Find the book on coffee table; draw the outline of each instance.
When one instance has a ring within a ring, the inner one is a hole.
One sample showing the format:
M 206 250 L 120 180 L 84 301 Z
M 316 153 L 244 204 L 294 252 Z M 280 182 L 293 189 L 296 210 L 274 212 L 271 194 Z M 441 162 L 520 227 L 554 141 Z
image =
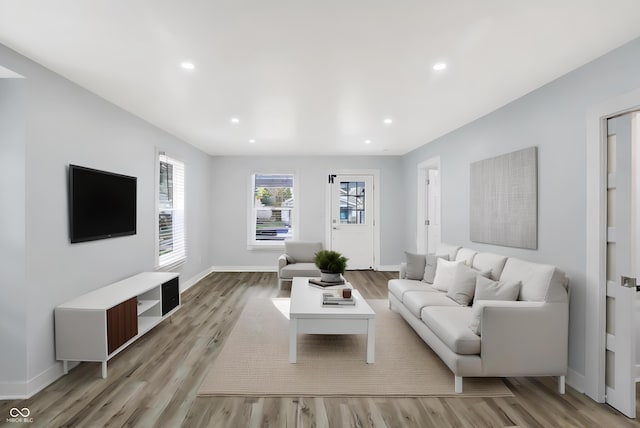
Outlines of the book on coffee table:
M 323 305 L 328 306 L 354 305 L 355 305 L 355 300 L 352 296 L 348 298 L 344 298 L 336 295 L 332 293 L 323 293 Z
M 343 279 L 339 282 L 325 282 L 315 278 L 310 278 L 308 281 L 310 286 L 315 286 L 319 288 L 323 288 L 335 286 L 344 285 L 345 283 L 344 279 Z

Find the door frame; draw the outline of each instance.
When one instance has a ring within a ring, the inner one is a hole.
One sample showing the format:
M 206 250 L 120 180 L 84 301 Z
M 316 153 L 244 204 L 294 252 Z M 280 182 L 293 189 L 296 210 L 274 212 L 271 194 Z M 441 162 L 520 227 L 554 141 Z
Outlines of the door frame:
M 374 204 L 373 208 L 374 212 L 373 233 L 374 255 L 373 268 L 377 271 L 380 267 L 380 228 L 379 224 L 380 214 L 380 170 L 376 169 L 337 169 L 328 171 L 326 177 L 330 175 L 364 175 L 373 176 L 374 196 Z M 327 182 L 325 194 L 325 247 L 331 250 L 332 232 L 331 187 Z
M 605 402 L 605 352 L 606 330 L 606 235 L 607 231 L 606 218 L 607 201 L 606 188 L 607 173 L 606 166 L 607 119 L 640 109 L 640 88 L 617 97 L 612 98 L 590 108 L 587 113 L 586 170 L 586 291 L 585 320 L 585 360 L 584 393 L 597 402 Z
M 416 251 L 419 253 L 427 253 L 426 242 L 427 236 L 424 221 L 426 214 L 425 206 L 426 204 L 425 196 L 427 190 L 426 181 L 428 177 L 428 170 L 435 169 L 440 172 L 440 179 L 439 184 L 440 198 L 442 201 L 441 187 L 442 176 L 440 158 L 439 156 L 423 161 L 417 165 L 417 216 Z M 443 204 L 440 202 L 440 211 Z

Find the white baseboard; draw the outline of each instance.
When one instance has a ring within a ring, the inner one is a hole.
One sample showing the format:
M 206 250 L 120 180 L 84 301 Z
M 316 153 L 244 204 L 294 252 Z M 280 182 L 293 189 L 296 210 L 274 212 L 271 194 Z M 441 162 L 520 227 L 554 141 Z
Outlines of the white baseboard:
M 383 266 L 379 266 L 377 270 L 380 271 L 400 272 L 400 265 L 381 265 Z
M 277 266 L 212 266 L 212 272 L 277 272 Z
M 566 384 L 570 386 L 577 391 L 584 394 L 585 390 L 585 376 L 581 374 L 570 368 L 568 368 L 567 373 L 566 380 Z
M 184 282 L 180 284 L 180 292 L 182 293 L 184 292 L 197 283 L 205 277 L 214 271 L 214 267 L 212 266 L 195 275 L 191 278 Z
M 14 382 L 0 383 L 0 400 L 25 399 L 31 398 L 31 397 L 63 376 L 62 363 L 58 362 L 26 382 Z

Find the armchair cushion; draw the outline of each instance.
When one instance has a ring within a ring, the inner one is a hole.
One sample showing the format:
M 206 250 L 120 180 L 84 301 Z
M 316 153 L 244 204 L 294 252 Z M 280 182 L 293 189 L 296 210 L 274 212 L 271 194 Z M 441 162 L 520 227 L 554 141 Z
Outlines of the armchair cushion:
M 295 277 L 320 277 L 320 271 L 314 263 L 295 263 L 284 266 L 280 271 L 279 279 L 291 279 Z

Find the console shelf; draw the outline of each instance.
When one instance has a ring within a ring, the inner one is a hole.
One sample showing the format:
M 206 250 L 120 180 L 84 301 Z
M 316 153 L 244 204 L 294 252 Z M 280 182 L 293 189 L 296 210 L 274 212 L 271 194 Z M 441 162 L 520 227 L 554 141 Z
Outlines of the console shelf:
M 145 272 L 95 290 L 56 307 L 55 314 L 56 359 L 63 361 L 64 374 L 68 372 L 68 361 L 98 361 L 102 363 L 102 377 L 107 378 L 107 361 L 172 314 L 180 307 L 179 278 L 178 273 L 162 272 Z

